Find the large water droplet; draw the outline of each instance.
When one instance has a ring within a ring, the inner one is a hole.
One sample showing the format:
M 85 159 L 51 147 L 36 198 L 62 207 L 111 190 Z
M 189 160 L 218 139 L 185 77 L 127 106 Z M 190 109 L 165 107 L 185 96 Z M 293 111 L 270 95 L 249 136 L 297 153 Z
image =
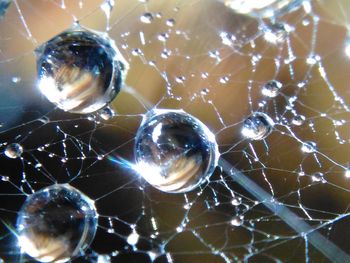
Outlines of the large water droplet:
M 243 124 L 243 127 L 241 131 L 243 135 L 247 138 L 254 140 L 261 140 L 266 138 L 272 131 L 274 126 L 274 122 L 267 114 L 260 112 L 256 112 L 245 120 Z
M 16 143 L 10 143 L 6 148 L 4 152 L 5 155 L 10 158 L 15 159 L 21 156 L 23 152 L 23 148 L 20 144 Z
M 66 184 L 47 187 L 29 196 L 22 207 L 18 214 L 17 222 L 18 238 L 22 251 L 40 262 L 67 262 L 72 258 L 77 256 L 89 246 L 94 237 L 97 226 L 97 214 L 92 200 L 76 189 Z
M 208 178 L 213 172 L 217 164 L 219 155 L 218 151 L 218 147 L 213 134 L 204 124 L 194 117 L 182 111 L 174 110 L 156 110 L 145 117 L 136 135 L 135 152 L 136 163 L 135 168 L 152 186 L 162 191 L 175 193 L 186 192 L 194 189 Z
M 127 65 L 112 41 L 107 37 L 95 32 L 89 31 L 78 26 L 74 27 L 56 36 L 41 46 L 36 50 L 38 77 L 39 79 L 38 86 L 43 95 L 62 110 L 77 113 L 90 113 L 98 110 L 102 108 L 115 98 L 123 84 Z
M 272 98 L 276 97 L 279 93 L 279 92 L 282 87 L 282 83 L 278 81 L 274 80 L 270 80 L 272 81 L 269 81 L 265 84 L 263 86 L 261 91 L 263 95 L 268 97 Z
M 291 12 L 300 6 L 304 0 L 248 0 L 244 1 L 240 0 L 225 0 L 225 4 L 236 12 L 241 14 L 245 14 L 256 17 L 264 18 L 269 17 L 273 17 L 283 15 Z

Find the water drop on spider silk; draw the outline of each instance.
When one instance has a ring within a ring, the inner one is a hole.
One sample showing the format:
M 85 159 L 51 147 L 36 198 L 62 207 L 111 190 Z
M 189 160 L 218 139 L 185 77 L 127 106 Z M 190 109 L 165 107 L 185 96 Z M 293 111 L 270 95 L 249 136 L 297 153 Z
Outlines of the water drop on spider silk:
M 269 81 L 262 86 L 262 88 L 261 92 L 264 96 L 272 98 L 277 97 L 281 88 L 282 88 L 282 83 L 278 81 L 274 80 L 270 80 L 272 81 Z
M 261 140 L 266 138 L 272 131 L 274 126 L 274 121 L 266 114 L 261 112 L 257 112 L 255 113 L 254 113 L 244 121 L 242 130 L 241 131 L 242 135 L 249 139 L 254 140 Z
M 153 15 L 151 13 L 147 12 L 148 13 L 144 13 L 140 18 L 140 21 L 143 23 L 149 24 L 152 23 L 152 22 L 154 19 Z
M 225 5 L 234 10 L 235 12 L 261 18 L 274 17 L 286 14 L 291 12 L 298 8 L 305 0 L 244 0 L 246 1 L 238 0 L 224 0 Z
M 219 153 L 214 134 L 200 121 L 196 118 L 181 110 L 156 110 L 146 115 L 136 135 L 135 150 L 135 157 L 136 161 L 135 170 L 149 183 L 156 188 L 164 192 L 177 193 L 191 191 L 206 180 L 213 172 L 218 162 Z
M 56 36 L 36 49 L 38 78 L 38 86 L 42 94 L 59 108 L 65 111 L 83 114 L 94 112 L 104 107 L 116 97 L 120 90 L 123 84 L 127 69 L 127 64 L 115 46 L 113 41 L 106 36 L 96 32 L 89 31 L 77 25 L 76 26 Z
M 307 141 L 303 143 L 301 147 L 302 152 L 307 153 L 313 153 L 317 151 L 317 146 L 315 142 L 309 141 Z
M 66 262 L 73 258 L 78 256 L 88 248 L 95 235 L 97 227 L 97 214 L 92 200 L 78 190 L 67 184 L 58 184 L 47 187 L 28 196 L 26 200 L 18 214 L 17 222 L 18 240 L 21 250 L 36 260 L 42 262 Z
M 268 42 L 272 43 L 273 44 L 277 44 L 284 43 L 286 40 L 291 30 L 290 26 L 286 24 L 282 23 L 272 23 L 274 24 L 270 24 L 263 26 L 262 30 L 264 35 L 264 39 Z
M 4 154 L 9 158 L 14 159 L 18 158 L 22 155 L 23 151 L 23 147 L 20 144 L 16 143 L 10 143 L 5 149 Z

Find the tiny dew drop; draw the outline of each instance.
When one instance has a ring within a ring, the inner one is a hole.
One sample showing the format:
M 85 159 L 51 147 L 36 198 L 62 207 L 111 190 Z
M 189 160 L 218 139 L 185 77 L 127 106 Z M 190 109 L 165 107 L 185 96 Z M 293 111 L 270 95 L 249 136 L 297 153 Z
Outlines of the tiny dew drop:
M 346 178 L 350 178 L 350 167 L 348 167 L 345 171 L 345 176 Z
M 309 141 L 307 141 L 303 143 L 302 144 L 301 148 L 302 152 L 307 153 L 313 153 L 317 151 L 317 146 L 315 142 Z
M 292 124 L 293 124 L 297 126 L 301 126 L 305 121 L 305 116 L 301 115 L 298 115 L 294 116 L 292 120 Z
M 173 27 L 176 23 L 175 19 L 171 18 L 166 21 L 166 25 L 170 27 Z
M 103 119 L 105 120 L 109 120 L 113 118 L 115 115 L 115 113 L 113 109 L 108 106 L 109 107 L 106 107 L 98 111 L 99 116 Z
M 241 226 L 243 224 L 244 218 L 243 216 L 234 216 L 231 221 L 231 225 L 236 226 Z
M 148 24 L 152 23 L 152 22 L 154 19 L 153 15 L 151 13 L 147 12 L 148 13 L 144 13 L 141 17 L 140 15 L 140 21 L 143 23 Z
M 289 25 L 282 23 L 273 23 L 275 24 L 270 24 L 263 27 L 264 36 L 265 40 L 273 44 L 284 43 L 288 36 L 291 29 Z
M 127 243 L 132 246 L 136 245 L 138 243 L 139 237 L 139 235 L 134 229 L 129 236 L 127 238 Z
M 21 157 L 21 156 L 23 152 L 23 148 L 20 144 L 16 143 L 10 143 L 5 149 L 4 153 L 8 158 L 15 159 Z
M 318 172 L 314 173 L 311 177 L 313 182 L 321 182 L 325 181 L 324 178 L 324 174 L 320 172 Z
M 262 140 L 266 138 L 272 131 L 274 126 L 274 122 L 267 114 L 260 112 L 255 112 L 249 117 L 244 121 L 243 126 L 241 132 L 243 136 L 249 139 L 254 140 Z
M 276 80 L 271 80 L 262 86 L 262 90 L 261 91 L 264 96 L 272 98 L 276 97 L 279 93 L 283 85 L 282 84 L 282 83 Z

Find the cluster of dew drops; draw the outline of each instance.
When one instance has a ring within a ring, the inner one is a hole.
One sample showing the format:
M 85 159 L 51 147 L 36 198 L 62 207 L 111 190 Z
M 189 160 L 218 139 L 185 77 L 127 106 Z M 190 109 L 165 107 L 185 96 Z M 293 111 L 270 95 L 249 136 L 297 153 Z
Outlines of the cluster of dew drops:
M 84 115 L 97 112 L 103 120 L 109 120 L 115 116 L 114 110 L 109 106 L 124 86 L 124 82 L 129 68 L 128 63 L 122 56 L 113 39 L 103 33 L 87 29 L 75 23 L 72 27 L 54 37 L 36 49 L 38 88 L 43 95 L 60 110 Z M 218 163 L 220 156 L 214 134 L 201 121 L 182 110 L 162 109 L 153 109 L 143 117 L 135 139 L 135 164 L 130 164 L 130 168 L 137 172 L 151 185 L 161 191 L 168 193 L 184 193 L 196 188 L 210 177 Z M 96 232 L 98 214 L 92 200 L 77 189 L 67 184 L 57 184 L 42 189 L 28 196 L 18 215 L 16 227 L 18 240 L 21 250 L 39 262 L 65 262 L 81 255 L 90 245 Z M 244 138 L 253 141 L 265 140 L 274 130 L 276 123 L 267 113 L 256 111 L 242 122 L 241 133 Z M 283 43 L 292 29 L 289 25 L 277 22 L 263 26 L 264 38 L 274 44 Z M 267 99 L 276 98 L 284 88 L 284 84 L 273 78 L 261 86 L 261 94 Z M 12 143 L 5 146 L 4 155 L 12 159 L 21 158 L 25 150 L 19 143 Z M 301 142 L 302 153 L 311 154 L 317 152 L 317 144 L 311 141 Z M 151 25 L 156 14 L 147 12 L 140 16 L 140 22 Z M 305 116 L 295 113 L 292 121 L 292 125 L 301 126 L 305 121 Z M 235 37 L 223 32 L 220 36 L 224 45 L 231 45 Z M 139 237 L 134 230 L 127 240 L 130 245 L 136 245 Z M 107 13 L 111 11 L 115 1 L 108 1 L 100 7 Z M 269 1 L 263 9 L 270 15 L 277 1 Z M 224 1 L 225 3 L 239 13 L 236 0 Z M 242 223 L 242 217 L 235 217 L 230 224 L 237 226 Z M 159 41 L 166 41 L 169 37 L 166 32 L 158 36 Z M 175 19 L 171 18 L 166 21 L 167 26 L 174 27 L 176 23 Z M 294 6 L 296 1 L 307 6 L 308 1 L 291 0 L 287 3 Z M 320 172 L 313 176 L 314 181 L 324 180 Z M 134 49 L 131 55 L 142 56 L 142 50 Z M 209 56 L 219 58 L 219 51 L 210 51 Z M 167 49 L 161 55 L 166 58 L 171 55 Z M 254 18 L 259 10 L 251 7 Z M 228 82 L 228 77 L 221 77 L 220 82 Z M 235 199 L 232 205 L 238 205 L 241 200 Z M 178 77 L 177 82 L 183 81 L 183 77 Z M 65 221 L 65 228 L 60 224 Z M 57 214 L 58 208 L 62 213 Z

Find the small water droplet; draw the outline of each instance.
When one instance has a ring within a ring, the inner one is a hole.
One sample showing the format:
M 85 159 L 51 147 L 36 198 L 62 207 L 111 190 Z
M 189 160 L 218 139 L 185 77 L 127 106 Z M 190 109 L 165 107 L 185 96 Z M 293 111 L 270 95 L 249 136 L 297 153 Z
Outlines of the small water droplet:
M 297 126 L 301 126 L 305 121 L 305 116 L 301 115 L 298 115 L 294 116 L 292 120 L 292 124 L 293 124 Z
M 5 150 L 4 153 L 8 158 L 15 159 L 21 157 L 21 156 L 23 152 L 23 148 L 20 144 L 16 143 L 12 143 L 8 145 Z
M 176 23 L 175 19 L 171 18 L 166 21 L 166 25 L 170 27 L 173 27 Z
M 315 142 L 309 141 L 307 141 L 303 143 L 301 147 L 302 152 L 307 153 L 313 153 L 317 151 L 317 146 Z
M 101 118 L 105 120 L 109 120 L 115 116 L 115 113 L 113 109 L 109 107 L 104 107 L 106 108 L 101 109 L 98 113 Z
M 13 83 L 19 83 L 21 80 L 21 78 L 19 77 L 12 77 L 11 80 Z
M 144 13 L 140 18 L 140 21 L 143 23 L 149 24 L 152 23 L 152 22 L 154 19 L 153 15 L 151 13 L 147 12 L 148 13 Z
M 134 230 L 133 230 L 131 234 L 127 237 L 127 243 L 132 246 L 136 245 L 138 243 L 139 237 L 138 233 Z
M 160 34 L 159 34 L 157 38 L 158 38 L 158 40 L 162 42 L 166 42 L 168 40 L 169 36 L 169 34 L 167 33 L 162 33 Z
M 249 117 L 244 121 L 242 130 L 241 132 L 243 136 L 249 139 L 256 140 L 261 140 L 266 138 L 272 131 L 274 126 L 274 122 L 267 114 L 260 112 L 256 112 Z
M 231 200 L 231 204 L 235 206 L 239 206 L 242 202 L 241 198 L 237 197 L 235 197 Z
M 262 86 L 262 90 L 261 91 L 264 96 L 272 98 L 276 97 L 279 93 L 283 85 L 282 84 L 282 83 L 276 80 L 272 80 L 270 81 L 269 81 Z
M 311 176 L 313 182 L 320 182 L 324 180 L 324 174 L 320 172 L 317 172 L 313 174 L 312 177 Z
M 282 23 L 273 23 L 275 24 L 270 24 L 263 27 L 264 36 L 265 40 L 271 43 L 276 44 L 280 43 L 284 43 L 288 36 L 291 29 L 289 25 Z
M 241 226 L 243 224 L 244 218 L 243 216 L 234 216 L 231 221 L 231 225 L 236 226 Z

